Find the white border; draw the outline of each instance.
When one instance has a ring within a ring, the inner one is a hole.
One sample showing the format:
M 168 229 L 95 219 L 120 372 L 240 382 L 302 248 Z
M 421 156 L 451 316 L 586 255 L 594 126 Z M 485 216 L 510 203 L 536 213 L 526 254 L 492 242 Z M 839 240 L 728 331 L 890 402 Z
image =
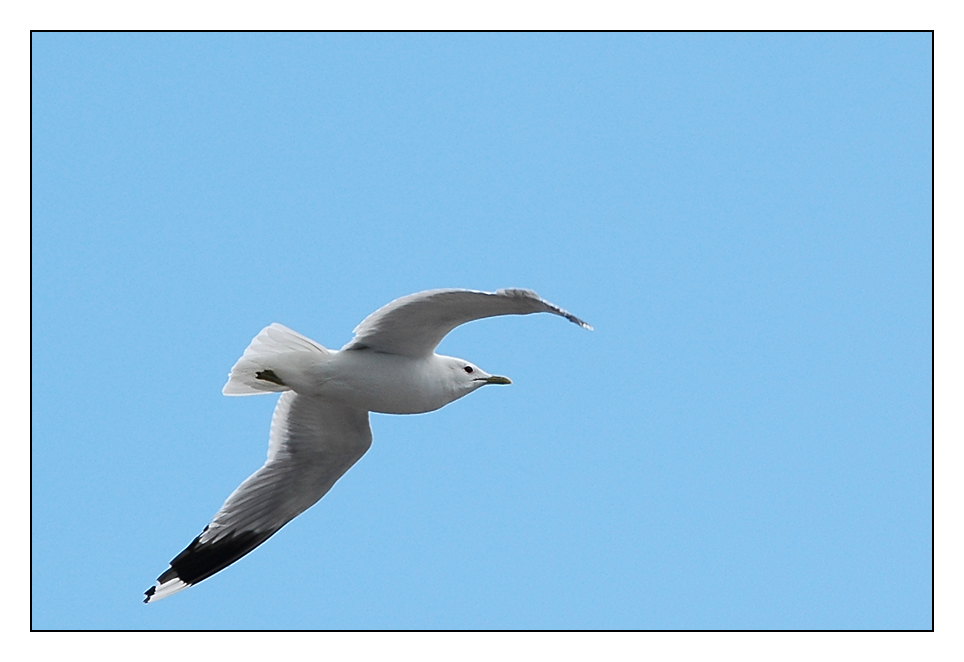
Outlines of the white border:
M 197 0 L 160 3 L 38 1 L 4 9 L 0 27 L 0 69 L 5 90 L 0 137 L 4 210 L 0 241 L 4 315 L 1 343 L 8 348 L 7 378 L 2 380 L 4 421 L 13 421 L 13 432 L 4 439 L 9 464 L 1 487 L 4 504 L 24 504 L 29 491 L 29 387 L 23 376 L 29 374 L 29 341 L 29 172 L 29 29 L 849 29 L 935 29 L 935 187 L 935 452 L 936 576 L 934 633 L 155 633 L 29 633 L 29 520 L 26 508 L 11 513 L 2 560 L 8 570 L 0 620 L 4 649 L 17 652 L 28 646 L 32 659 L 75 658 L 89 652 L 104 660 L 195 658 L 277 659 L 279 654 L 303 655 L 307 644 L 315 656 L 333 660 L 417 658 L 423 660 L 561 659 L 614 660 L 651 658 L 658 660 L 718 659 L 732 656 L 744 660 L 945 660 L 964 650 L 960 634 L 964 616 L 957 597 L 961 589 L 961 514 L 962 378 L 962 281 L 961 144 L 961 21 L 949 2 L 678 2 L 672 6 L 599 0 L 589 3 L 504 1 L 474 2 L 317 2 L 204 2 Z

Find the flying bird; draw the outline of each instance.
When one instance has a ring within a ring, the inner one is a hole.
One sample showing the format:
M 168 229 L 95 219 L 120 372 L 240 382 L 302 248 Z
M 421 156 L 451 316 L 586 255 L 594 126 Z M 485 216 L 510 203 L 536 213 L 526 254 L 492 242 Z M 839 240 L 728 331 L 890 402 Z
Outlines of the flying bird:
M 256 336 L 233 367 L 222 393 L 232 396 L 282 392 L 271 421 L 267 461 L 229 496 L 212 520 L 146 592 L 145 602 L 154 602 L 203 581 L 247 554 L 327 494 L 335 482 L 369 449 L 372 439 L 368 413 L 411 414 L 434 411 L 488 384 L 511 384 L 509 378 L 492 375 L 466 360 L 435 354 L 439 342 L 454 328 L 469 321 L 503 315 L 549 312 L 591 330 L 592 326 L 527 289 L 502 289 L 494 293 L 457 289 L 437 289 L 401 297 L 372 313 L 355 328 L 353 339 L 339 351 L 330 350 L 278 323 L 270 324 Z

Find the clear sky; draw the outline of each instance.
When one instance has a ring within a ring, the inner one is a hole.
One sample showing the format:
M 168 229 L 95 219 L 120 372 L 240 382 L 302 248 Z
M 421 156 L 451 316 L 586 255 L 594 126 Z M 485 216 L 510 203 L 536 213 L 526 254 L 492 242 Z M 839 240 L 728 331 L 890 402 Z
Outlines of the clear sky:
M 50 34 L 32 36 L 32 624 L 34 628 L 629 628 L 931 628 L 931 38 L 929 34 Z M 199 532 L 231 491 L 264 461 L 273 397 L 225 398 L 220 393 L 229 369 L 260 328 L 277 321 L 337 349 L 366 315 L 398 296 L 435 287 L 528 287 L 595 325 L 591 333 L 549 315 L 487 319 L 458 328 L 439 347 L 515 383 L 483 389 L 431 415 L 371 417 L 375 444 L 322 501 L 251 554 L 210 579 L 157 604 L 142 605 L 143 592 Z

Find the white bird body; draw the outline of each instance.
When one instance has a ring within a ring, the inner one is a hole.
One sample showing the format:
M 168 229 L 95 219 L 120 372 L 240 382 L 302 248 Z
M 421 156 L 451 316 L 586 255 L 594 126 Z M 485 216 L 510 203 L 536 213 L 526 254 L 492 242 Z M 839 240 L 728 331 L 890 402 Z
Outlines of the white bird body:
M 374 352 L 345 350 L 335 353 L 329 362 L 317 365 L 316 374 L 323 385 L 317 394 L 321 397 L 345 403 L 350 406 L 361 406 L 369 411 L 388 414 L 417 414 L 436 410 L 490 382 L 485 380 L 491 376 L 474 366 L 474 381 L 466 386 L 452 378 L 454 373 L 468 363 L 452 357 L 438 355 L 416 358 Z M 391 384 L 391 388 L 385 388 L 386 383 Z
M 415 414 L 433 411 L 473 391 L 458 387 L 458 383 L 451 379 L 453 371 L 468 363 L 452 357 L 436 355 L 415 358 L 365 350 L 331 351 L 309 363 L 302 354 L 281 355 L 272 362 L 272 371 L 285 386 L 297 393 L 377 413 L 394 414 Z M 476 377 L 485 378 L 491 376 L 472 365 Z M 476 389 L 487 383 L 479 380 Z
M 279 324 L 270 324 L 255 337 L 231 371 L 223 391 L 225 395 L 250 395 L 282 391 L 272 422 L 266 464 L 244 481 L 228 498 L 199 536 L 177 557 L 146 593 L 145 602 L 153 602 L 199 582 L 244 556 L 325 495 L 334 483 L 370 448 L 372 437 L 367 413 L 410 414 L 433 411 L 487 384 L 510 384 L 508 378 L 490 375 L 467 361 L 433 353 L 439 342 L 453 327 L 472 320 L 499 315 L 550 312 L 589 329 L 589 325 L 528 290 L 501 290 L 491 293 L 463 290 L 432 290 L 399 298 L 370 315 L 355 330 L 355 337 L 339 351 L 331 350 Z

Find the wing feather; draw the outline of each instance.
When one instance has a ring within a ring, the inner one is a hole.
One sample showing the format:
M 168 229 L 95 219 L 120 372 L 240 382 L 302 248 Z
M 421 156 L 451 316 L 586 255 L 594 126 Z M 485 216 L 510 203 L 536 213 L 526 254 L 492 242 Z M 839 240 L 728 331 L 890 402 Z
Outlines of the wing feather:
M 282 394 L 272 420 L 267 462 L 239 486 L 228 498 L 202 533 L 180 554 L 171 561 L 171 566 L 146 593 L 146 602 L 155 601 L 199 582 L 226 567 L 254 549 L 295 517 L 322 498 L 332 486 L 370 447 L 372 438 L 367 412 L 324 402 L 318 399 L 288 391 Z
M 559 307 L 543 299 L 531 289 L 501 289 L 494 293 L 459 289 L 439 289 L 421 292 L 396 299 L 370 315 L 356 327 L 354 337 L 342 350 L 367 349 L 404 356 L 419 357 L 430 355 L 445 336 L 454 328 L 467 322 L 494 316 L 545 312 L 559 315 L 584 328 L 591 329 L 590 325 Z

